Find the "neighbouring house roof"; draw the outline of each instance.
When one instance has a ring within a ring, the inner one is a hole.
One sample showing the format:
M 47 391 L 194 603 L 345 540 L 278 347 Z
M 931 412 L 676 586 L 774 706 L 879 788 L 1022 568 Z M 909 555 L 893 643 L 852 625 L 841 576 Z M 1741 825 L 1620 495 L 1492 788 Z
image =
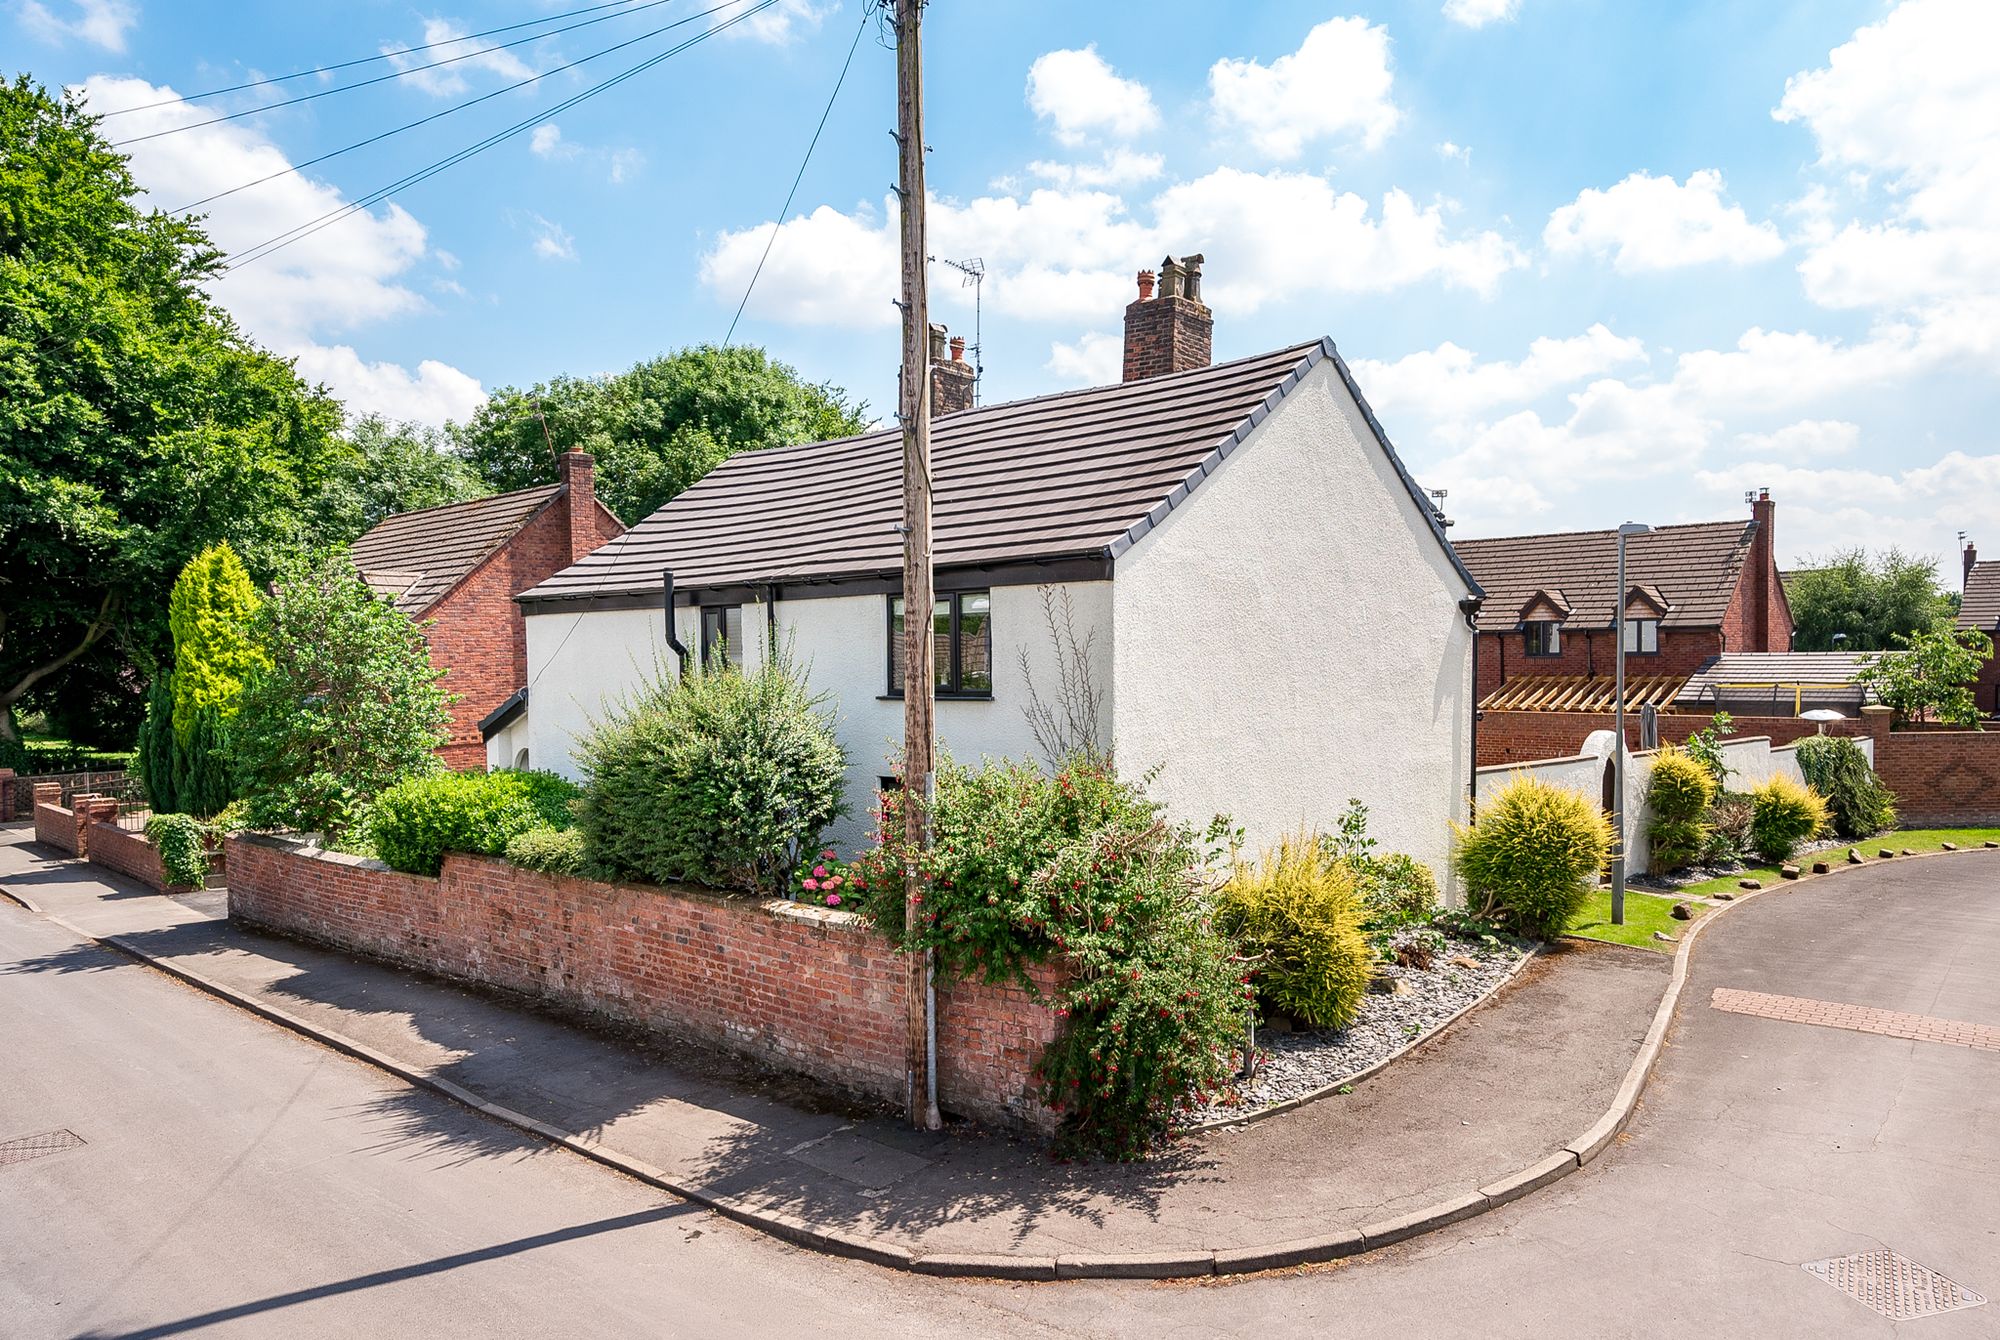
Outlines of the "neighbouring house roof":
M 1507 682 L 1479 704 L 1483 711 L 1612 712 L 1616 706 L 1615 678 L 1611 676 L 1560 676 L 1524 675 Z M 1626 707 L 1629 712 L 1647 705 L 1662 707 L 1673 701 L 1684 681 L 1681 675 L 1628 676 L 1626 683 Z
M 1789 653 L 1729 653 L 1710 658 L 1683 686 L 1675 705 L 1686 710 L 1714 710 L 1718 705 L 1735 711 L 1752 704 L 1766 704 L 1782 710 L 1770 714 L 1789 715 L 1818 706 L 1854 711 L 1875 696 L 1855 680 L 1864 664 L 1880 655 L 1901 653 L 1793 652 Z
M 2000 627 L 2000 560 L 1976 562 L 1965 578 L 1957 628 L 1991 632 Z
M 526 711 L 528 702 L 528 689 L 524 687 L 514 691 L 477 724 L 482 738 L 486 740 L 515 721 Z
M 1322 359 L 1331 359 L 1442 548 L 1451 553 L 1431 503 L 1405 471 L 1331 342 L 1321 341 L 1181 373 L 970 409 L 938 419 L 933 426 L 933 563 L 940 568 L 1116 559 L 1192 492 Z M 890 428 L 856 437 L 748 452 L 733 456 L 622 536 L 518 597 L 526 604 L 611 597 L 657 597 L 666 569 L 681 589 L 890 577 L 901 572 L 902 454 L 900 429 Z M 1470 593 L 1478 589 L 1454 557 Z
M 364 581 L 411 618 L 423 614 L 555 498 L 563 486 L 551 484 L 395 515 L 384 519 L 351 546 L 351 556 Z
M 1567 625 L 1608 629 L 1614 621 L 1618 597 L 1615 530 L 1594 531 L 1456 541 L 1455 550 L 1488 596 L 1477 621 L 1482 632 L 1514 628 L 1528 603 L 1538 592 L 1559 590 L 1570 605 Z M 1747 520 L 1665 526 L 1627 540 L 1627 587 L 1640 589 L 1668 607 L 1661 621 L 1664 627 L 1716 627 L 1723 621 L 1755 532 L 1755 520 Z

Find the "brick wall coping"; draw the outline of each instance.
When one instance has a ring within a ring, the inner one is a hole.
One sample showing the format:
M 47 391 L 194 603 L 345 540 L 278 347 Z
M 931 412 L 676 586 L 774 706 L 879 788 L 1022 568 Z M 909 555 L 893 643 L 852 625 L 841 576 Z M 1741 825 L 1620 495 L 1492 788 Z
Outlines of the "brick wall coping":
M 858 913 L 784 899 L 756 899 L 752 895 L 688 884 L 652 884 L 591 880 L 579 876 L 548 876 L 589 887 L 622 889 L 744 908 L 754 903 L 772 917 L 846 933 L 869 933 L 874 928 L 868 918 Z M 411 878 L 439 878 L 398 871 L 381 860 L 322 847 L 314 841 L 273 833 L 244 832 L 231 835 L 232 839 L 305 858 Z M 490 863 L 508 869 L 516 869 L 499 857 L 452 852 L 444 858 L 450 862 Z
M 1480 766 L 1475 770 L 1479 775 L 1508 773 L 1553 764 L 1599 761 L 1609 757 L 1590 754 L 1574 754 L 1541 759 L 1513 761 Z M 1636 756 L 1634 751 L 1628 751 L 1627 758 Z

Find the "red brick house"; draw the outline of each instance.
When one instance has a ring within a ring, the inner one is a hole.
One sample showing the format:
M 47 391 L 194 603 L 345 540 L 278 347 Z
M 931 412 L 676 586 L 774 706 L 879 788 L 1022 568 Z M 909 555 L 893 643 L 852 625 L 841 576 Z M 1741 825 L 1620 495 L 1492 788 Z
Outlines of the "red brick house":
M 1963 552 L 1963 580 L 1961 604 L 1956 626 L 1962 630 L 1975 630 L 1983 632 L 2000 644 L 2000 560 L 1979 561 L 1974 547 L 1968 543 Z M 1985 664 L 1975 686 L 1976 701 L 1981 713 L 2000 716 L 2000 655 Z
M 1476 681 L 1482 714 L 1478 754 L 1481 765 L 1574 753 L 1590 730 L 1609 726 L 1614 703 L 1617 543 L 1615 529 L 1463 541 L 1453 546 L 1487 595 L 1477 618 Z M 1744 520 L 1664 526 L 1627 540 L 1627 711 L 1649 705 L 1668 712 L 1691 676 L 1725 653 L 1788 652 L 1794 626 L 1774 554 L 1774 503 L 1766 490 L 1757 496 Z
M 594 458 L 575 451 L 560 456 L 558 483 L 392 516 L 382 521 L 352 545 L 352 559 L 369 586 L 412 619 L 428 623 L 425 634 L 434 664 L 445 671 L 444 687 L 461 698 L 453 707 L 449 740 L 437 753 L 452 768 L 481 768 L 488 760 L 480 723 L 502 709 L 526 684 L 526 637 L 523 615 L 512 599 L 624 533 L 624 526 L 594 495 Z

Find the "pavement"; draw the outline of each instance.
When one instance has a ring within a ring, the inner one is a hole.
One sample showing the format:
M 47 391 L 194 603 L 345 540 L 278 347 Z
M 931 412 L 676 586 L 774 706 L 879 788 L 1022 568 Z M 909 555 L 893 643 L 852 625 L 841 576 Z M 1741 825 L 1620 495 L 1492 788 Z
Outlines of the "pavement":
M 1131 1166 L 1053 1162 L 1037 1142 L 961 1130 L 926 1135 L 881 1116 L 815 1100 L 815 1092 L 662 1040 L 645 1045 L 395 968 L 242 929 L 228 922 L 215 893 L 165 898 L 34 846 L 18 827 L 0 835 L 0 885 L 81 934 L 110 941 L 160 967 L 487 1111 L 501 1110 L 573 1149 L 788 1236 L 881 1261 L 938 1271 L 1053 1278 L 1059 1273 L 1201 1273 L 1299 1260 L 1301 1243 L 1335 1256 L 1383 1243 L 1443 1218 L 1485 1211 L 1494 1200 L 1475 1191 L 1529 1170 L 1570 1171 L 1577 1161 L 1561 1152 L 1614 1107 L 1669 979 L 1665 956 L 1613 946 L 1568 945 L 1537 959 L 1501 994 L 1357 1089 L 1263 1121 L 1188 1138 L 1167 1155 Z M 84 940 L 10 965 L 12 976 L 97 971 L 105 951 Z M 515 1148 L 519 1132 L 491 1126 L 495 1147 Z

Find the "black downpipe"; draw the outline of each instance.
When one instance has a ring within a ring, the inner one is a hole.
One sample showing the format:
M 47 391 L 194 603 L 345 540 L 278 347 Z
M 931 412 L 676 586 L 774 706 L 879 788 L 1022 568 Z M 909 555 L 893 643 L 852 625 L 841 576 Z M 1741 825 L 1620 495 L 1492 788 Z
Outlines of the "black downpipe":
M 685 674 L 689 661 L 689 650 L 678 638 L 675 622 L 675 581 L 671 569 L 662 571 L 663 584 L 665 635 L 667 645 L 677 656 L 680 670 Z
M 767 617 L 767 659 L 775 659 L 778 643 L 778 630 L 776 609 L 779 593 L 778 583 L 767 583 L 765 591 L 765 602 Z
M 1469 597 L 1460 602 L 1459 608 L 1463 613 L 1472 636 L 1470 702 L 1470 717 L 1468 791 L 1468 823 L 1476 822 L 1478 765 L 1477 758 L 1478 731 L 1481 714 L 1479 703 L 1479 650 L 1481 634 L 1477 626 L 1477 617 L 1483 603 L 1480 597 Z M 1504 637 L 1502 641 L 1504 664 Z

